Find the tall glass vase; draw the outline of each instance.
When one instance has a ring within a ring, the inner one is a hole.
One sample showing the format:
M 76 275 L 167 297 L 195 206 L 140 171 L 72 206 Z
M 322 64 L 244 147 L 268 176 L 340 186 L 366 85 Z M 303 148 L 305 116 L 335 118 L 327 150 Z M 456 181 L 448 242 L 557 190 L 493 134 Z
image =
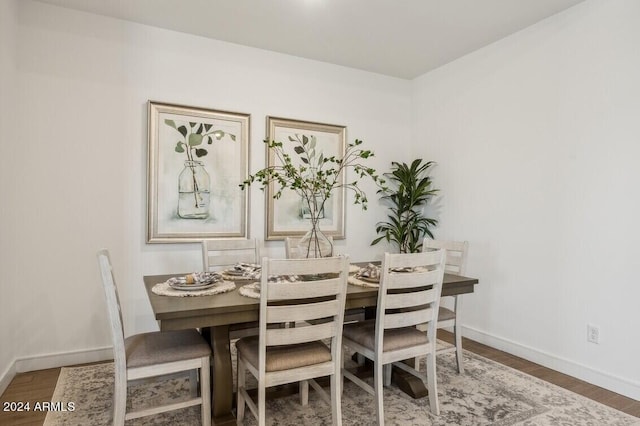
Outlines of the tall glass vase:
M 209 215 L 210 193 L 210 178 L 201 161 L 185 161 L 184 168 L 180 174 L 178 180 L 179 197 L 178 202 L 178 216 L 185 219 L 206 219 Z
M 333 244 L 325 234 L 320 230 L 318 221 L 311 220 L 312 225 L 311 228 L 300 240 L 298 244 L 298 248 L 299 252 L 302 257 L 311 258 L 329 257 L 333 255 Z

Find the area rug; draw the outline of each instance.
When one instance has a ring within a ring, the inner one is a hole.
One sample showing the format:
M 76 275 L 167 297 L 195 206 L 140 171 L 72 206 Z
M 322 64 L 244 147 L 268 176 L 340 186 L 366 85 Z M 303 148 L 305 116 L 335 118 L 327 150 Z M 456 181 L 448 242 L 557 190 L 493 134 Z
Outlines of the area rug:
M 437 361 L 440 416 L 432 416 L 427 398 L 414 400 L 393 385 L 385 390 L 385 420 L 388 425 L 460 425 L 469 426 L 492 425 L 519 425 L 600 426 L 609 425 L 640 426 L 639 419 L 465 350 L 465 375 L 456 374 L 455 355 L 451 353 L 440 355 Z M 48 412 L 44 426 L 71 425 L 111 425 L 111 401 L 113 389 L 113 365 L 109 363 L 83 367 L 63 368 L 52 400 L 65 403 L 74 402 L 74 412 Z M 300 407 L 298 394 L 271 400 L 267 402 L 268 425 L 331 425 L 331 409 L 310 389 L 309 406 Z M 189 396 L 188 378 L 174 377 L 164 381 L 153 381 L 136 385 L 129 392 L 128 405 L 136 407 Z M 346 379 L 342 401 L 343 425 L 375 425 L 375 407 L 373 398 Z M 128 421 L 126 425 L 200 425 L 199 407 L 191 407 L 183 410 Z M 257 424 L 248 411 L 244 423 L 250 425 Z

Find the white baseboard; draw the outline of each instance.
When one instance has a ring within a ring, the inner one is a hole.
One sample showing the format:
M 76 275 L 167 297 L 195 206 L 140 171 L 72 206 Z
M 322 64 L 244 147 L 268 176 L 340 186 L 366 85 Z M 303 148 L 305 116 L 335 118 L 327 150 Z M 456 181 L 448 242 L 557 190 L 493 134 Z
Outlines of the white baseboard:
M 475 341 L 522 358 L 587 382 L 601 387 L 636 400 L 640 400 L 640 382 L 635 381 L 609 374 L 558 356 L 535 349 L 510 340 L 495 336 L 479 330 L 463 326 L 463 336 Z
M 19 358 L 14 362 L 16 372 L 20 373 L 51 368 L 55 368 L 72 365 L 103 361 L 113 359 L 113 347 L 103 347 L 86 350 L 80 350 L 68 352 L 62 352 L 38 355 L 29 357 Z
M 15 376 L 16 372 L 15 359 L 9 366 L 2 374 L 0 377 L 0 395 L 3 394 Z
M 113 347 L 104 347 L 87 350 L 53 353 L 15 359 L 3 373 L 0 377 L 0 394 L 4 393 L 16 374 L 26 372 L 86 363 L 104 361 L 113 359 Z

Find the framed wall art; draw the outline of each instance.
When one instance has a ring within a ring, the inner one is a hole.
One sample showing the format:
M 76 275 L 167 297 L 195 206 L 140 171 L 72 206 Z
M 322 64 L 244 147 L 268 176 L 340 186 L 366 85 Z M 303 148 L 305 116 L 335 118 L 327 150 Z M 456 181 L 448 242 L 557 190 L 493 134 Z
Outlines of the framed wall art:
M 249 114 L 238 113 L 149 101 L 148 106 L 148 193 L 147 243 L 173 243 L 198 241 L 207 238 L 230 238 L 247 236 L 248 192 L 240 190 L 239 185 L 248 175 Z
M 334 156 L 342 159 L 346 146 L 346 126 L 326 124 L 274 117 L 267 117 L 267 140 L 282 142 L 284 152 L 289 154 L 295 166 L 300 164 L 300 158 L 294 151 L 295 141 L 304 138 L 315 139 L 315 153 L 318 159 Z M 280 198 L 274 200 L 273 195 L 278 189 L 273 181 L 266 188 L 266 240 L 281 240 L 289 236 L 303 236 L 310 228 L 309 210 L 308 205 L 299 194 L 289 189 L 283 191 Z M 323 233 L 336 239 L 344 239 L 345 235 L 345 192 L 344 188 L 336 188 L 325 204 L 320 221 L 320 228 Z M 276 165 L 280 162 L 273 150 L 267 148 L 267 167 Z M 340 177 L 344 183 L 345 175 Z

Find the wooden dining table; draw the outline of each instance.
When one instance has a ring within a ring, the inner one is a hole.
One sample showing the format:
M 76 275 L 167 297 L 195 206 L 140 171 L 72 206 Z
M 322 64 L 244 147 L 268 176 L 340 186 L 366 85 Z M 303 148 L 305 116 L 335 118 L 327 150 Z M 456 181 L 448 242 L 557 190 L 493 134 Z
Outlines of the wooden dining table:
M 175 297 L 158 295 L 152 292 L 152 287 L 173 277 L 186 274 L 144 276 L 144 283 L 154 315 L 162 331 L 196 328 L 200 328 L 210 343 L 213 351 L 212 374 L 212 423 L 218 425 L 235 424 L 236 420 L 233 414 L 233 384 L 230 336 L 230 328 L 259 320 L 259 299 L 243 296 L 237 290 L 211 296 Z M 364 287 L 349 285 L 345 309 L 375 307 L 377 303 L 378 287 Z M 445 273 L 442 291 L 442 296 L 472 293 L 478 279 Z M 246 283 L 238 282 L 237 289 Z

